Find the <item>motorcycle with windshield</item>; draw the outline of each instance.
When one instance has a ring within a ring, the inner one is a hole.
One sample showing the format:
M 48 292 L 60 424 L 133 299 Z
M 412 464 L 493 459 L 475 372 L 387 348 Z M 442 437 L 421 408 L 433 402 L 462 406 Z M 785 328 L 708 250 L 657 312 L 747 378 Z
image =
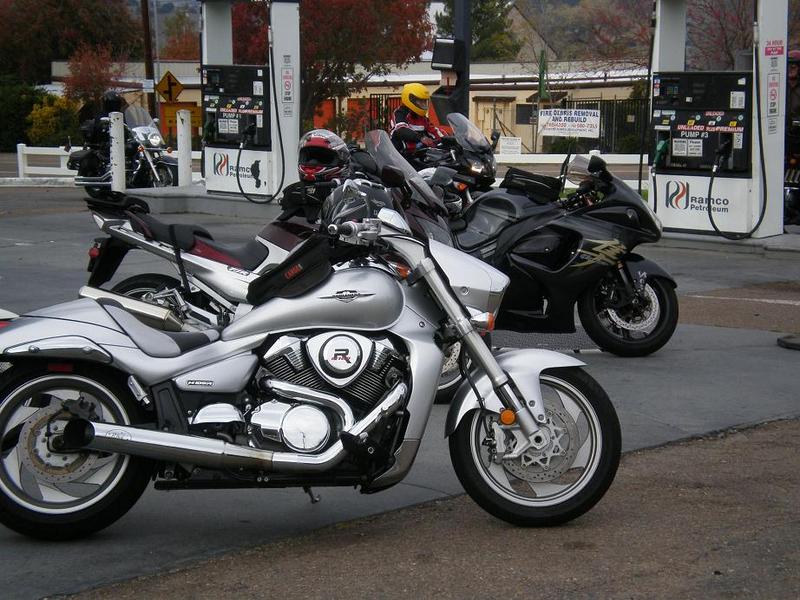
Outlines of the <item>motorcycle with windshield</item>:
M 575 305 L 586 332 L 600 348 L 622 356 L 643 356 L 659 350 L 670 338 L 679 319 L 675 280 L 656 263 L 633 252 L 636 245 L 659 241 L 662 229 L 660 221 L 640 195 L 608 170 L 602 158 L 577 156 L 570 162 L 566 176 L 579 184 L 576 192 L 561 200 L 556 200 L 562 184 L 558 179 L 515 176 L 520 187 L 497 188 L 482 194 L 448 226 L 432 216 L 430 208 L 444 203 L 428 194 L 422 210 L 410 212 L 409 221 L 416 235 L 449 242 L 461 250 L 483 260 L 505 273 L 512 280 L 498 315 L 498 328 L 524 332 L 570 333 L 575 331 Z M 411 186 L 429 189 L 395 150 L 385 132 L 373 131 L 366 135 L 366 146 L 379 168 L 398 166 Z M 440 167 L 429 180 L 430 184 L 445 190 L 451 183 L 453 171 Z M 548 187 L 546 194 L 538 190 Z
M 124 111 L 125 151 L 125 168 L 126 188 L 163 187 L 177 185 L 177 160 L 168 153 L 156 122 L 144 107 L 130 106 Z M 85 122 L 81 128 L 84 138 L 84 149 L 71 152 L 68 161 L 68 168 L 77 171 L 74 184 L 84 187 L 91 197 L 98 198 L 109 193 L 111 184 L 110 135 L 110 121 L 108 116 Z
M 443 345 L 461 343 L 473 364 L 450 407 L 445 426 L 453 468 L 468 494 L 488 512 L 513 524 L 528 526 L 556 525 L 578 517 L 600 500 L 614 479 L 620 455 L 620 425 L 609 398 L 575 358 L 544 350 L 510 350 L 493 355 L 479 334 L 491 327 L 509 279 L 488 264 L 437 241 L 414 238 L 402 214 L 385 205 L 383 194 L 369 195 L 355 182 L 347 181 L 341 194 L 324 208 L 326 229 L 308 238 L 277 267 L 248 286 L 248 310 L 227 327 L 196 332 L 167 332 L 148 327 L 113 301 L 82 299 L 0 321 L 0 361 L 12 363 L 0 376 L 0 521 L 17 532 L 46 539 L 72 539 L 104 528 L 128 512 L 153 478 L 156 490 L 297 487 L 312 495 L 311 486 L 358 486 L 364 494 L 381 491 L 401 482 L 413 465 L 430 414 L 443 361 Z

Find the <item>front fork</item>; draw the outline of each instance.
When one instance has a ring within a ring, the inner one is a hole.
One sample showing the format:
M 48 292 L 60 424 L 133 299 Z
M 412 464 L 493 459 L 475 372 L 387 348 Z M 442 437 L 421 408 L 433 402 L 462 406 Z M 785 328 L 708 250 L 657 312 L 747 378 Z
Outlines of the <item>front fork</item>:
M 161 183 L 161 180 L 158 173 L 153 161 L 147 148 L 143 148 L 140 154 L 143 154 L 149 165 L 153 176 L 156 182 Z
M 540 389 L 526 390 L 528 397 L 523 399 L 518 396 L 507 375 L 500 367 L 491 351 L 474 328 L 459 302 L 455 300 L 449 287 L 438 272 L 432 260 L 428 258 L 423 261 L 419 270 L 437 299 L 452 321 L 461 341 L 467 348 L 474 362 L 482 368 L 489 378 L 498 397 L 503 405 L 515 413 L 517 422 L 526 439 L 525 443 L 517 445 L 510 457 L 518 456 L 534 444 L 533 440 L 540 427 L 547 421 Z

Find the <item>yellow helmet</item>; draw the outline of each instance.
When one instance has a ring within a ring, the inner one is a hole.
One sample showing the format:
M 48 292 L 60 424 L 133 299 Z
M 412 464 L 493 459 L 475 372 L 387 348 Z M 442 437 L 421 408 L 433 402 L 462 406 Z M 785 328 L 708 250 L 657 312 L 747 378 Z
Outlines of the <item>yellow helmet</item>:
M 403 86 L 401 94 L 401 103 L 410 110 L 420 116 L 427 116 L 430 94 L 426 87 L 419 83 L 410 83 Z

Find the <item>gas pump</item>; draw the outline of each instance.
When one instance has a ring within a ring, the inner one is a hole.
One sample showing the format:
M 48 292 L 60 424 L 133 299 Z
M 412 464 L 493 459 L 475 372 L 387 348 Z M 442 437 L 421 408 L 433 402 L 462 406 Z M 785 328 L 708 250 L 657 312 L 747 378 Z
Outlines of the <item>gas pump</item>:
M 231 4 L 234 0 L 202 0 L 202 41 L 201 82 L 204 142 L 202 159 L 206 188 L 209 192 L 242 194 L 254 201 L 268 201 L 289 184 L 297 180 L 297 145 L 300 133 L 299 46 L 299 0 L 271 0 L 270 5 L 270 48 L 268 65 L 233 65 Z
M 723 72 L 691 72 L 685 70 L 686 26 L 686 0 L 657 0 L 652 72 L 650 160 L 650 202 L 667 231 L 720 235 L 734 239 L 777 235 L 783 232 L 783 177 L 784 101 L 788 0 L 755 1 L 752 70 Z

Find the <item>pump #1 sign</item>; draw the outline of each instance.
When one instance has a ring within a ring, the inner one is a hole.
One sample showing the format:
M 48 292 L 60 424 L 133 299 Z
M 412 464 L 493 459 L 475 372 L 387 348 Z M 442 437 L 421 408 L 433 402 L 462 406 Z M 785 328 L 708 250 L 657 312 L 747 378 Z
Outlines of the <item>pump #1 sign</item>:
M 539 111 L 539 135 L 562 137 L 600 138 L 600 111 L 591 109 L 544 109 Z

